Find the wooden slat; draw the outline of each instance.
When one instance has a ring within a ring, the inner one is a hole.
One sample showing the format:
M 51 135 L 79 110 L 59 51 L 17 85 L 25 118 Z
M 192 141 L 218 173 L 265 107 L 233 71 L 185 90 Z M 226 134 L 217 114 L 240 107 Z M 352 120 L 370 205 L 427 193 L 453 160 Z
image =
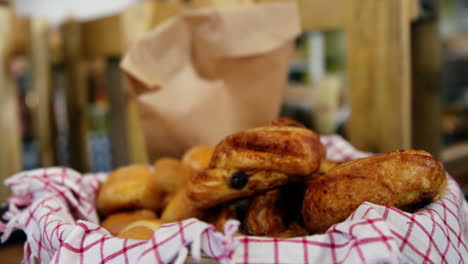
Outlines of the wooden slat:
M 18 99 L 13 78 L 8 72 L 8 65 L 11 37 L 12 32 L 11 21 L 11 11 L 7 8 L 0 6 L 0 94 L 0 129 L 1 133 L 0 140 L 0 182 L 16 173 L 22 170 L 21 153 L 21 133 L 19 121 L 20 117 L 18 110 Z M 7 188 L 2 184 L 0 187 L 0 201 L 4 202 L 9 192 Z
M 82 172 L 89 172 L 89 164 L 87 148 L 87 135 L 88 127 L 87 122 L 88 118 L 87 113 L 88 109 L 87 102 L 87 90 L 85 82 L 85 71 L 82 59 L 81 33 L 80 24 L 75 21 L 69 21 L 62 25 L 61 29 L 64 41 L 63 45 L 64 51 L 64 63 L 66 74 L 66 90 L 67 106 L 68 136 L 68 147 L 70 155 L 70 163 L 71 167 Z
M 346 6 L 346 25 L 348 57 L 347 58 L 348 82 L 350 93 L 351 116 L 347 129 L 351 142 L 358 148 L 369 151 L 386 152 L 398 149 L 405 149 L 411 147 L 410 82 L 410 53 L 409 32 L 410 24 L 406 0 L 349 0 Z
M 160 2 L 149 1 L 131 9 L 126 10 L 123 15 L 122 25 L 124 29 L 123 42 L 128 47 L 141 38 L 155 25 L 162 22 L 171 17 L 174 13 L 179 11 L 180 6 L 174 5 L 174 1 Z M 139 116 L 135 99 L 128 92 L 128 87 L 129 83 L 121 77 L 122 84 L 119 88 L 112 91 L 114 98 L 120 98 L 119 100 L 123 101 L 124 115 L 125 121 L 124 128 L 125 130 L 129 162 L 132 163 L 146 163 L 150 162 L 148 158 L 145 140 Z M 154 13 L 143 11 L 148 9 L 152 10 Z M 158 10 L 166 10 L 158 15 Z
M 442 121 L 442 103 L 440 82 L 441 68 L 440 40 L 438 29 L 437 16 L 435 13 L 415 22 L 412 26 L 411 40 L 412 82 L 412 112 L 413 116 L 412 129 L 412 133 L 413 147 L 426 150 L 440 158 L 442 141 L 441 131 Z
M 42 167 L 47 167 L 55 164 L 55 136 L 52 107 L 53 102 L 52 87 L 50 82 L 51 70 L 49 60 L 49 53 L 47 25 L 45 20 L 37 18 L 31 19 L 31 41 L 32 79 L 33 89 L 38 98 L 38 108 L 34 116 L 37 139 L 39 144 L 40 163 Z
M 17 15 L 13 13 L 11 16 L 11 21 L 13 30 L 12 33 L 12 48 L 11 53 L 17 55 L 22 55 L 26 54 L 30 52 L 30 38 L 29 40 L 30 32 L 30 23 L 29 19 L 24 18 Z
M 109 100 L 109 109 L 110 113 L 109 117 L 110 121 L 110 128 L 109 135 L 111 144 L 112 162 L 113 168 L 130 164 L 129 154 L 129 141 L 127 133 L 126 99 L 123 91 L 123 87 L 121 79 L 121 75 L 119 67 L 119 59 L 115 58 L 110 58 L 107 62 L 107 92 Z
M 121 22 L 121 15 L 115 15 L 94 20 L 82 23 L 81 28 L 82 55 L 85 57 L 108 56 L 117 56 L 123 53 L 122 31 Z

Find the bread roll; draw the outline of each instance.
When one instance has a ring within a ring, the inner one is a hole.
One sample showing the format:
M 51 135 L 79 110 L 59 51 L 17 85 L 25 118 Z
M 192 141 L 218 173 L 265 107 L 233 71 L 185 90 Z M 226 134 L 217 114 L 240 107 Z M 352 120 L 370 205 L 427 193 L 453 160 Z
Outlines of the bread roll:
M 129 239 L 144 240 L 148 240 L 152 237 L 154 233 L 159 227 L 165 223 L 164 221 L 157 219 L 153 219 L 149 220 L 139 220 L 132 223 L 128 225 L 118 233 L 117 237 L 122 238 Z
M 145 209 L 141 209 L 143 210 L 139 210 L 127 212 L 122 212 L 109 215 L 101 224 L 101 226 L 110 232 L 114 236 L 118 234 L 123 228 L 129 224 L 138 220 L 156 219 L 156 215 L 153 211 Z
M 111 173 L 101 187 L 97 196 L 97 208 L 100 213 L 104 215 L 108 215 L 114 212 L 131 209 L 149 209 L 155 211 L 159 211 L 162 207 L 164 194 L 158 187 L 153 173 L 147 165 L 133 165 L 127 167 L 119 168 Z
M 161 158 L 155 162 L 154 167 L 154 172 L 156 179 L 156 183 L 161 190 L 168 193 L 174 192 L 179 189 L 186 185 L 188 181 L 189 173 L 188 169 L 180 160 L 172 158 Z

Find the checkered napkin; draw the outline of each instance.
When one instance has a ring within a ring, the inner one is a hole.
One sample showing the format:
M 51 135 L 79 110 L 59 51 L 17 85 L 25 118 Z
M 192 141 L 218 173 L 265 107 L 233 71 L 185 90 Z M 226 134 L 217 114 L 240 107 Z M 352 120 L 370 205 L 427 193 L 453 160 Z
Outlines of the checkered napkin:
M 288 239 L 282 239 L 258 237 L 233 237 L 239 223 L 233 220 L 226 223 L 224 235 L 216 231 L 213 226 L 195 219 L 189 219 L 179 222 L 163 225 L 149 241 L 143 241 L 115 238 L 98 225 L 98 219 L 94 204 L 95 195 L 99 185 L 105 178 L 104 174 L 83 176 L 73 170 L 62 168 L 49 168 L 20 173 L 7 180 L 6 184 L 11 188 L 14 195 L 9 198 L 10 210 L 5 216 L 10 222 L 0 227 L 3 232 L 2 241 L 6 240 L 13 229 L 21 229 L 28 235 L 24 248 L 24 263 L 34 263 L 34 257 L 45 263 L 151 263 L 184 262 L 189 254 L 196 260 L 200 258 L 201 252 L 221 263 L 262 263 L 267 264 L 272 263 L 462 263 L 468 259 L 467 238 L 467 226 L 468 206 L 456 182 L 449 177 L 447 191 L 442 198 L 414 214 L 406 213 L 391 207 L 364 203 L 344 222 L 334 225 L 324 234 Z M 330 160 L 345 161 L 367 156 L 371 154 L 357 151 L 348 143 L 337 135 L 321 138 L 328 151 L 327 155 Z M 26 206 L 21 210 L 17 208 L 21 206 Z

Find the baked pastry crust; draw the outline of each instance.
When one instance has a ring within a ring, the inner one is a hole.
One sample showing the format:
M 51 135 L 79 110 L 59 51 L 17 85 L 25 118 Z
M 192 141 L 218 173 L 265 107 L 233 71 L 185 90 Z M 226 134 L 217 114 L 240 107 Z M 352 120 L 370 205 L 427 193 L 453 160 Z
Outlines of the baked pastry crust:
M 251 170 L 272 170 L 289 174 L 306 176 L 315 172 L 319 169 L 322 158 L 325 157 L 325 149 L 320 141 L 319 135 L 312 131 L 304 127 L 300 126 L 270 125 L 240 132 L 227 137 L 216 146 L 209 168 L 218 168 L 240 170 L 244 171 Z
M 280 189 L 275 189 L 253 197 L 248 209 L 246 217 L 243 223 L 244 229 L 249 235 L 263 236 L 282 232 L 285 228 L 286 224 L 284 222 L 285 206 L 285 202 L 282 198 L 281 191 Z
M 386 154 L 364 158 L 344 163 L 333 168 L 326 173 L 311 181 L 307 189 L 303 203 L 302 210 L 305 225 L 310 232 L 324 232 L 331 226 L 346 219 L 359 205 L 365 201 L 377 204 L 392 206 L 405 210 L 414 210 L 439 198 L 446 186 L 447 179 L 441 162 L 425 151 L 413 150 L 406 151 L 396 151 Z

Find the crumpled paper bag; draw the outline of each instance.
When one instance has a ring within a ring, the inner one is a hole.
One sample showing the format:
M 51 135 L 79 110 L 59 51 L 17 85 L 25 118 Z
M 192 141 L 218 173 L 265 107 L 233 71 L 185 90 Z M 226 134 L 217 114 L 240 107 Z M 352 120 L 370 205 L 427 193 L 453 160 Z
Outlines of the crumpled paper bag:
M 135 44 L 126 54 L 121 64 L 121 68 L 129 80 L 131 91 L 136 98 L 150 160 L 163 156 L 179 156 L 192 146 L 199 144 L 215 144 L 229 134 L 252 127 L 262 125 L 277 117 L 281 105 L 283 92 L 287 79 L 290 60 L 294 46 L 294 39 L 300 32 L 300 24 L 298 11 L 295 3 L 271 3 L 246 5 L 229 8 L 188 10 L 160 25 Z

